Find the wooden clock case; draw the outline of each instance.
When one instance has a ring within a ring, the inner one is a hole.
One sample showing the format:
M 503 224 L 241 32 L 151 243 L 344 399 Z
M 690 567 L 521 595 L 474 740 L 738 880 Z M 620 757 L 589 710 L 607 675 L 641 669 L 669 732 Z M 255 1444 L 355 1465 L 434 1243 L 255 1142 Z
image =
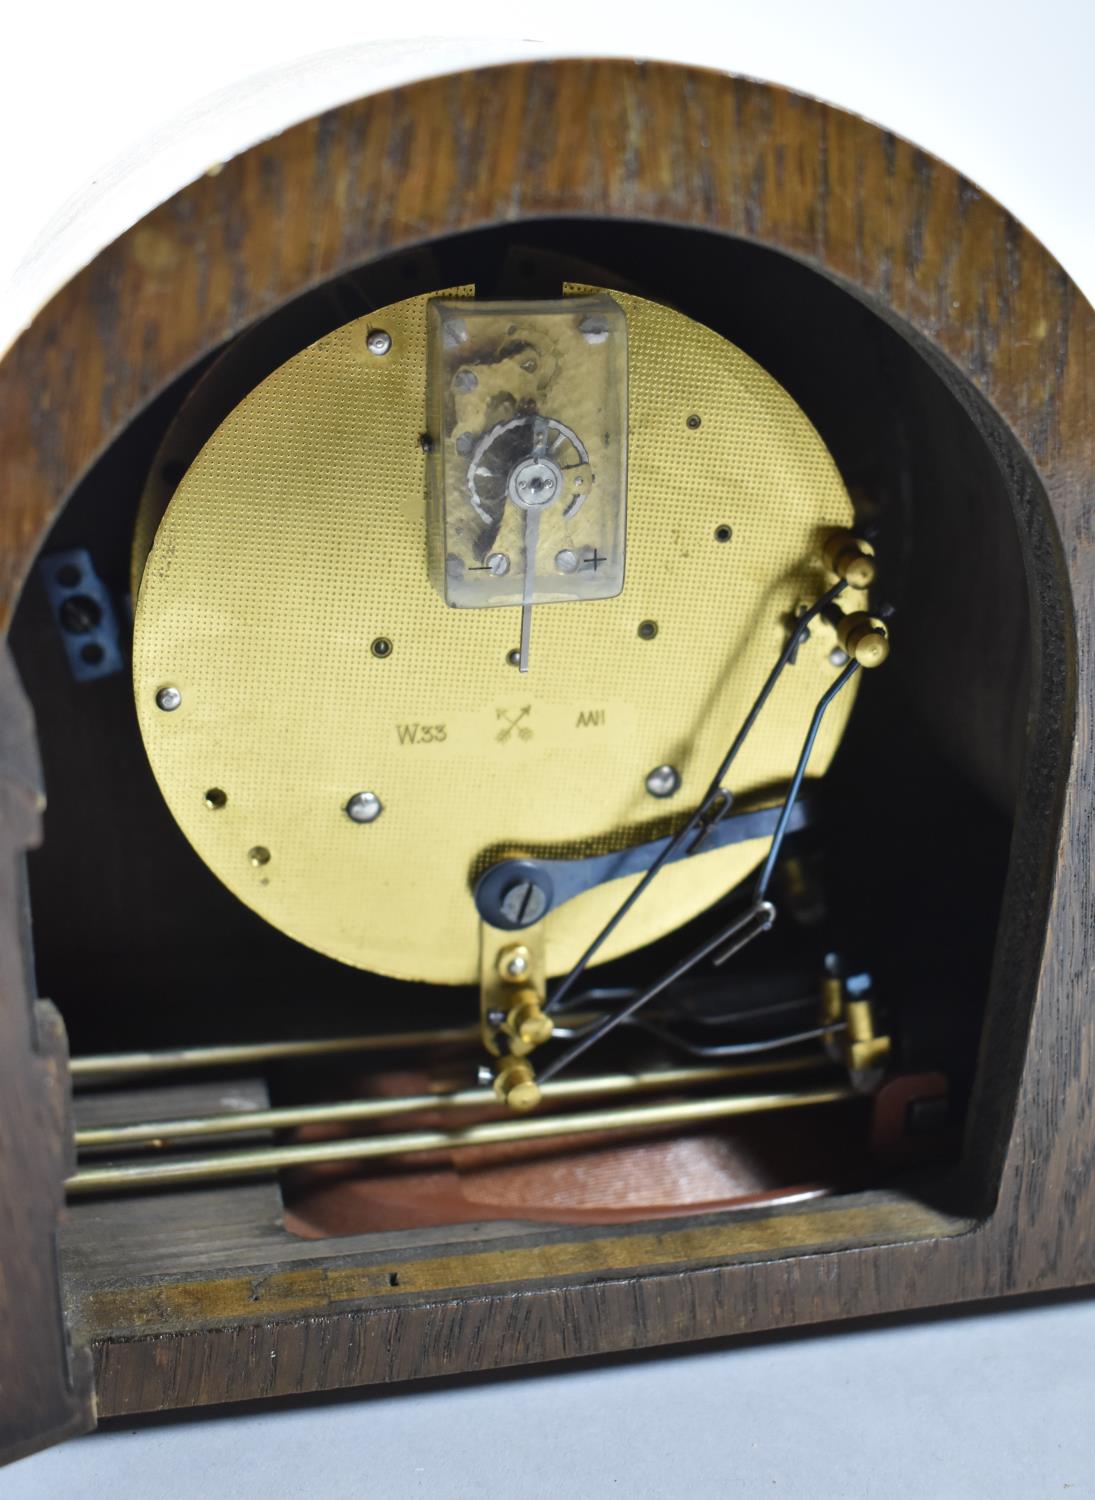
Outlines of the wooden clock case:
M 1011 808 L 991 972 L 959 1162 L 945 1172 L 777 1209 L 593 1228 L 527 1224 L 301 1241 L 283 1232 L 268 1207 L 277 1185 L 137 1198 L 104 1219 L 82 1211 L 65 1224 L 63 1181 L 73 1166 L 65 1025 L 37 991 L 23 857 L 42 840 L 42 778 L 31 713 L 9 655 L 0 718 L 0 1380 L 0 1444 L 12 1457 L 87 1428 L 102 1417 L 511 1366 L 1071 1286 L 1095 1280 L 1092 835 L 1095 671 L 1095 314 L 1052 256 L 1003 209 L 953 170 L 871 123 L 772 86 L 677 66 L 613 60 L 519 64 L 432 80 L 351 103 L 256 146 L 178 193 L 103 251 L 46 305 L 0 363 L 0 621 L 9 629 L 53 525 L 148 411 L 224 343 L 308 293 L 355 271 L 461 235 L 552 234 L 595 221 L 609 244 L 700 245 L 705 266 L 746 274 L 761 255 L 900 345 L 922 373 L 909 399 L 948 400 L 977 450 L 975 497 L 924 525 L 922 565 L 961 602 L 942 621 L 930 608 L 906 610 L 905 632 L 920 637 L 936 701 L 978 719 L 982 679 L 1021 706 L 1017 724 L 967 722 L 954 736 L 954 754 L 974 756 Z M 949 858 L 946 823 L 931 829 L 941 863 Z M 790 347 L 802 330 L 790 325 L 769 340 Z M 77 1029 L 95 1040 L 87 1007 Z

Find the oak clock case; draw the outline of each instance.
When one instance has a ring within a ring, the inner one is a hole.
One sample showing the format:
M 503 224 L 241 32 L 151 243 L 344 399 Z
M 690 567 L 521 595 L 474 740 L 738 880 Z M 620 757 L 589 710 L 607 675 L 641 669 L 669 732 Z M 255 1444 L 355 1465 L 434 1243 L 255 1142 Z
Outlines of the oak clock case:
M 406 131 L 422 151 L 435 121 L 482 98 L 458 77 L 367 100 L 256 149 L 144 220 L 59 296 L 3 363 L 12 432 L 33 388 L 50 394 L 8 449 L 26 477 L 4 534 L 12 659 L 6 787 L 8 847 L 32 852 L 8 896 L 9 950 L 5 1135 L 37 1111 L 31 1151 L 3 1154 L 9 1200 L 27 1209 L 5 1232 L 5 1265 L 25 1288 L 11 1347 L 40 1372 L 8 1419 L 15 1452 L 103 1416 L 594 1352 L 1079 1281 L 1087 1274 L 1068 1152 L 1083 1152 L 1082 1120 L 1062 1136 L 1025 1102 L 1038 1087 L 1069 1110 L 1080 1023 L 1064 932 L 1074 705 L 1086 662 L 1071 607 L 1090 440 L 1080 422 L 1090 311 L 1036 244 L 952 174 L 861 122 L 759 85 L 666 67 L 560 64 L 497 70 L 493 80 L 538 138 L 557 111 L 586 111 L 594 139 L 616 140 L 627 102 L 655 155 L 500 211 L 504 182 L 440 207 L 423 177 L 415 233 L 380 157 L 367 216 L 336 234 L 288 231 L 264 182 L 309 177 L 319 130 L 336 179 L 351 170 L 329 143 Z M 667 168 L 682 98 L 716 136 L 737 120 L 715 195 Z M 793 144 L 812 161 L 822 139 L 829 166 L 857 182 L 858 219 L 817 178 L 780 197 L 773 163 Z M 239 270 L 232 298 L 184 300 L 196 259 Z M 920 252 L 887 237 L 899 209 L 921 222 Z M 89 408 L 73 369 L 114 370 Z M 1033 1130 L 1045 1131 L 1037 1184 L 1021 1163 Z M 744 182 L 771 178 L 771 196 L 746 213 Z M 336 1354 L 316 1363 L 305 1331 L 321 1325 Z M 35 745 L 49 802 L 37 840 Z M 56 1274 L 47 1255 L 68 1179 Z M 76 364 L 57 363 L 59 319 Z

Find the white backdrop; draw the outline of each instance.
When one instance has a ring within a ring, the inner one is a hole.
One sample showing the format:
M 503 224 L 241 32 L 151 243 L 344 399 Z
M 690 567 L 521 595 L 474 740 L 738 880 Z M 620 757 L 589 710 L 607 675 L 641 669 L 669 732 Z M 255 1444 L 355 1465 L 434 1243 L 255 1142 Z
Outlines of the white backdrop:
M 619 54 L 684 60 L 781 82 L 872 117 L 950 161 L 1005 203 L 1045 241 L 1089 295 L 1095 299 L 1095 117 L 1095 3 L 1091 0 L 889 0 L 689 0 L 649 7 L 613 0 L 558 0 L 538 6 L 474 0 L 458 6 L 415 0 L 383 8 L 334 0 L 240 5 L 228 0 L 195 0 L 177 6 L 122 0 L 7 6 L 0 24 L 0 106 L 6 211 L 0 229 L 0 348 L 51 291 L 135 218 L 210 165 L 296 120 L 373 88 L 475 63 L 539 54 Z

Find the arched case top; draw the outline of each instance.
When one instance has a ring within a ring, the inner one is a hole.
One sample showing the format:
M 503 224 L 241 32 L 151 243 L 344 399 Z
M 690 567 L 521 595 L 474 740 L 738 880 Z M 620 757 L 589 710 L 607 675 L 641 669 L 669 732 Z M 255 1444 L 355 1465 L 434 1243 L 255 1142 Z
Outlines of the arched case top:
M 285 303 L 358 267 L 431 240 L 525 220 L 591 219 L 685 227 L 773 249 L 839 285 L 909 341 L 957 396 L 992 449 L 1012 498 L 1032 618 L 1032 702 L 994 985 L 984 1045 L 994 1056 L 991 1085 L 978 1084 L 964 1160 L 982 1210 L 955 1215 L 907 1190 L 661 1230 L 548 1231 L 497 1255 L 483 1246 L 413 1251 L 413 1274 L 387 1278 L 385 1253 L 340 1242 L 333 1257 L 301 1253 L 278 1300 L 247 1299 L 255 1272 L 221 1257 L 208 1298 L 194 1291 L 201 1274 L 147 1273 L 108 1291 L 64 1270 L 70 1341 L 94 1346 L 99 1411 L 129 1411 L 498 1366 L 1095 1281 L 1091 1012 L 1094 932 L 1088 869 L 1095 763 L 1090 728 L 1095 690 L 1095 548 L 1095 314 L 1058 264 L 1005 210 L 953 170 L 875 125 L 776 87 L 675 65 L 618 61 L 527 62 L 436 79 L 345 105 L 258 145 L 178 193 L 106 249 L 54 297 L 0 362 L 0 619 L 6 628 L 48 529 L 83 476 L 141 411 L 185 372 Z M 92 1407 L 86 1360 L 64 1354 L 54 1238 L 66 1165 L 65 1072 L 54 1029 L 31 1026 L 34 980 L 25 961 L 18 856 L 40 836 L 25 754 L 0 761 L 1 910 L 5 981 L 0 996 L 0 1201 L 3 1205 L 0 1384 L 8 1392 L 5 1439 L 17 1453 L 87 1425 Z M 4 724 L 26 723 L 11 673 L 2 681 Z M 321 1325 L 327 1353 L 309 1353 Z

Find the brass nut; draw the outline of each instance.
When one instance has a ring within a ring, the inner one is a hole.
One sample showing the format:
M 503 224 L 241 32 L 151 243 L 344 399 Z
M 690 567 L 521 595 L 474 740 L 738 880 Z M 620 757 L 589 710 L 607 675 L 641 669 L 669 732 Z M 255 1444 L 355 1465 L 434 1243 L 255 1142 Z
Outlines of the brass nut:
M 840 577 L 846 580 L 850 587 L 857 589 L 867 589 L 875 579 L 877 568 L 874 558 L 858 550 L 848 549 L 839 556 L 836 571 Z
M 854 640 L 850 642 L 852 649 L 848 654 L 854 657 L 861 667 L 868 669 L 879 666 L 885 662 L 888 657 L 890 649 L 888 635 L 871 627 L 858 634 Z
M 824 560 L 829 569 L 855 589 L 866 589 L 873 583 L 878 568 L 871 544 L 848 531 L 837 531 L 827 537 L 823 550 Z
M 499 952 L 497 960 L 497 973 L 504 982 L 511 984 L 521 984 L 526 983 L 531 973 L 532 963 L 530 951 L 525 945 L 517 944 L 506 947 Z
M 531 1110 L 541 1101 L 541 1091 L 530 1063 L 510 1056 L 502 1059 L 498 1065 L 493 1087 L 494 1092 L 499 1101 L 515 1111 L 524 1112 Z
M 551 1036 L 555 1023 L 543 1012 L 540 993 L 528 986 L 517 991 L 506 1013 L 502 1029 L 511 1039 L 509 1051 L 516 1057 L 524 1057 Z
M 843 617 L 836 632 L 842 649 L 862 667 L 868 669 L 879 666 L 885 662 L 890 652 L 890 640 L 885 622 L 864 612 L 854 612 Z
M 510 1018 L 514 1035 L 527 1045 L 533 1047 L 541 1045 L 551 1037 L 554 1027 L 553 1019 L 544 1013 L 538 1000 L 534 998 L 521 1001 L 515 1006 Z

